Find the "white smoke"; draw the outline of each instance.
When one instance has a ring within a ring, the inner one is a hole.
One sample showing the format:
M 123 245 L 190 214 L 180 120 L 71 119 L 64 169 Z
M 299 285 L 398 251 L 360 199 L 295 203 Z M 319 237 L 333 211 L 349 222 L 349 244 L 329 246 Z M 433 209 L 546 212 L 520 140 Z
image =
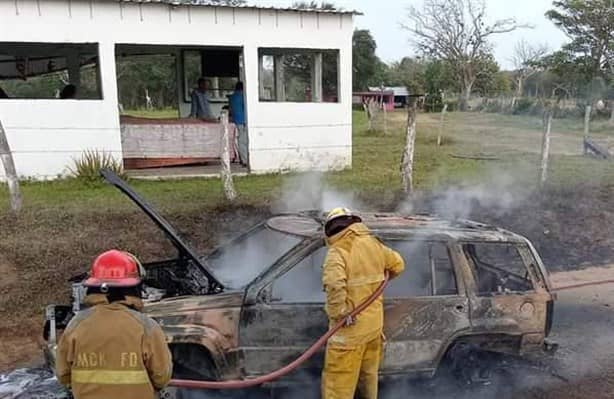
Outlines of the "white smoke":
M 326 211 L 338 207 L 346 207 L 354 209 L 361 209 L 361 203 L 357 199 L 354 193 L 350 191 L 341 191 L 334 188 L 324 180 L 323 174 L 315 172 L 291 176 L 286 179 L 282 187 L 282 193 L 279 199 L 273 204 L 272 209 L 274 213 L 279 213 L 309 210 L 319 210 Z
M 398 208 L 398 212 L 409 214 L 419 211 L 425 211 L 421 207 L 426 207 L 428 212 L 447 219 L 467 219 L 478 209 L 488 208 L 491 215 L 502 216 L 512 211 L 522 204 L 529 194 L 526 184 L 522 184 L 520 179 L 504 173 L 496 173 L 476 184 L 463 184 L 451 187 L 439 192 L 428 195 L 428 198 L 419 198 L 401 203 Z

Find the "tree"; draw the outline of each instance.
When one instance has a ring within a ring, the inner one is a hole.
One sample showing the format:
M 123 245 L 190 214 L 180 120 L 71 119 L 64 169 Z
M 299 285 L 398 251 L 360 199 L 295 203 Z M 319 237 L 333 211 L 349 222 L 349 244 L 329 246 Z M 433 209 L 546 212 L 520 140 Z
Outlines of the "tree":
M 586 94 L 587 101 L 591 103 L 596 99 L 594 86 L 604 84 L 614 87 L 614 2 L 610 0 L 561 0 L 552 2 L 555 8 L 545 14 L 558 27 L 566 33 L 572 41 L 562 47 L 558 58 L 565 58 L 574 65 L 575 72 L 583 77 L 583 90 Z M 611 120 L 614 120 L 614 99 L 610 102 L 612 110 Z
M 489 38 L 494 35 L 510 32 L 520 27 L 513 18 L 498 20 L 491 24 L 485 23 L 486 13 L 486 7 L 484 2 L 480 0 L 425 0 L 422 11 L 411 6 L 408 17 L 409 23 L 402 26 L 412 34 L 411 39 L 419 51 L 427 56 L 448 62 L 452 67 L 454 74 L 460 85 L 459 106 L 461 110 L 466 110 L 471 93 L 485 59 L 491 55 L 492 51 Z
M 385 76 L 385 83 L 389 86 L 401 86 L 406 87 L 411 93 L 424 93 L 425 87 L 424 76 L 426 65 L 423 61 L 409 57 L 404 57 L 399 61 L 391 63 L 387 69 Z
M 569 53 L 579 63 L 583 65 L 587 80 L 589 81 L 596 77 L 605 75 L 614 72 L 614 3 L 610 0 L 562 0 L 552 2 L 555 8 L 547 12 L 546 16 L 556 24 L 571 39 L 571 43 L 564 45 L 562 50 Z
M 526 40 L 522 39 L 516 44 L 512 61 L 515 67 L 514 76 L 514 82 L 516 86 L 516 96 L 519 97 L 523 96 L 524 92 L 524 86 L 527 79 L 540 71 L 539 64 L 540 60 L 547 54 L 548 48 L 546 44 L 534 45 L 529 44 Z
M 375 53 L 377 47 L 376 43 L 369 30 L 355 30 L 353 36 L 353 87 L 355 91 L 367 89 L 369 85 L 375 85 L 379 86 L 382 82 L 376 81 L 376 77 L 383 68 L 382 63 Z

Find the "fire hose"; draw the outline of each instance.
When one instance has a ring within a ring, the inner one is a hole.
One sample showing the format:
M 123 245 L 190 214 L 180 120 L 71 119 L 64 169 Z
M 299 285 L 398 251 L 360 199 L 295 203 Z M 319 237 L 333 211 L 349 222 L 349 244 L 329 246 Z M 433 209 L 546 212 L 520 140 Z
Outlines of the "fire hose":
M 566 286 L 556 287 L 551 290 L 556 292 L 566 290 L 581 288 L 589 286 L 593 286 L 610 284 L 614 284 L 614 280 L 609 280 L 597 281 L 581 283 Z
M 340 321 L 302 354 L 292 362 L 284 367 L 265 375 L 250 379 L 240 380 L 216 381 L 186 380 L 175 379 L 170 381 L 169 385 L 181 388 L 204 389 L 245 389 L 265 384 L 276 380 L 294 371 L 310 358 L 325 345 L 329 338 L 345 326 L 347 317 L 354 318 L 378 298 L 384 291 L 389 281 L 389 275 L 385 274 L 385 279 L 375 292 L 362 303 L 358 306 L 346 317 Z M 614 280 L 604 280 L 604 281 L 580 283 L 571 285 L 551 288 L 555 292 L 597 285 L 614 284 Z
M 265 375 L 250 379 L 240 380 L 218 381 L 182 380 L 177 379 L 171 380 L 169 384 L 171 386 L 183 388 L 208 389 L 244 389 L 257 386 L 274 381 L 290 373 L 299 367 L 325 345 L 329 338 L 345 326 L 347 317 L 354 318 L 381 296 L 389 281 L 389 276 L 386 272 L 385 279 L 374 293 L 358 306 L 348 315 L 341 320 L 302 354 L 292 362 L 284 367 Z

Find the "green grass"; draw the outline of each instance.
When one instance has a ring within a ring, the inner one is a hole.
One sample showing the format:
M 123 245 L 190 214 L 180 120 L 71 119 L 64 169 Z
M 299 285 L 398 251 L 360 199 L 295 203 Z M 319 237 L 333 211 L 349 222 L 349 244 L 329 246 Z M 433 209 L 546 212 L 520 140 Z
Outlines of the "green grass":
M 151 118 L 155 119 L 174 118 L 178 118 L 178 110 L 173 108 L 167 108 L 162 110 L 158 109 L 150 110 L 145 109 L 131 110 L 126 110 L 123 115 L 136 117 Z
M 537 178 L 542 127 L 538 118 L 492 114 L 470 113 L 451 113 L 447 116 L 443 146 L 436 147 L 436 137 L 439 126 L 439 116 L 435 114 L 419 114 L 415 161 L 415 182 L 417 190 L 430 190 L 457 183 L 481 181 L 501 173 L 522 177 L 528 186 L 534 186 Z M 364 112 L 354 111 L 353 168 L 338 172 L 325 173 L 323 179 L 329 186 L 361 195 L 386 200 L 393 199 L 400 189 L 400 177 L 399 166 L 405 138 L 405 113 L 400 111 L 388 115 L 388 131 L 368 131 Z M 116 190 L 102 183 L 88 184 L 72 179 L 50 182 L 23 182 L 22 189 L 26 209 L 40 209 L 59 208 L 69 212 L 104 212 L 123 209 L 133 206 Z M 554 186 L 584 183 L 607 184 L 614 179 L 614 162 L 601 161 L 579 155 L 581 150 L 582 126 L 580 122 L 568 120 L 554 120 L 552 146 L 553 151 L 549 184 Z M 189 210 L 226 204 L 219 179 L 189 179 L 174 181 L 131 181 L 134 188 L 164 210 Z M 238 204 L 266 206 L 280 196 L 283 183 L 293 175 L 272 174 L 235 178 L 239 196 Z M 456 158 L 450 155 L 470 156 L 479 154 L 495 156 L 497 160 L 480 160 Z M 8 200 L 7 188 L 3 185 L 0 189 L 0 209 L 6 212 Z M 162 116 L 171 111 L 153 113 L 138 111 L 141 116 Z M 599 129 L 608 130 L 598 124 Z

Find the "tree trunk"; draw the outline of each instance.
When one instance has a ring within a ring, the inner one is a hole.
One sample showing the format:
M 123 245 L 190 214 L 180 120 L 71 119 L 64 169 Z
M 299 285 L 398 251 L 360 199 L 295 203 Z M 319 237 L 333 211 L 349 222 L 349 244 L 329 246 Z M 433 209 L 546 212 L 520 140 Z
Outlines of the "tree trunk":
M 548 167 L 549 154 L 550 148 L 550 142 L 551 128 L 553 117 L 554 112 L 552 108 L 548 108 L 544 115 L 544 128 L 542 144 L 541 159 L 540 182 L 540 186 L 544 185 L 547 179 Z
M 523 79 L 519 78 L 517 78 L 516 83 L 517 83 L 516 96 L 517 97 L 522 97 L 523 95 L 523 88 L 524 84 Z
M 364 108 L 368 123 L 368 130 L 370 133 L 373 129 L 372 118 L 371 106 L 369 105 L 372 104 L 368 101 L 364 103 L 363 104 L 363 108 Z
M 225 110 L 222 114 L 222 120 L 223 130 L 222 143 L 221 166 L 222 164 L 221 175 L 225 196 L 230 201 L 234 201 L 237 195 L 234 186 L 231 169 L 230 156 L 229 126 L 229 119 L 228 114 Z
M 10 197 L 10 205 L 13 212 L 17 213 L 21 210 L 22 204 L 22 200 L 20 191 L 18 178 L 13 158 L 2 122 L 0 120 L 0 159 L 3 165 L 8 185 Z
M 592 107 L 591 105 L 586 105 L 585 111 L 584 122 L 584 138 L 588 138 L 590 134 L 590 119 Z
M 441 110 L 440 125 L 437 140 L 437 146 L 441 146 L 442 142 L 442 137 L 444 129 L 445 117 L 446 111 L 447 113 L 448 104 L 444 104 L 442 111 Z
M 471 95 L 472 89 L 472 85 L 468 85 L 462 89 L 459 95 L 459 110 L 462 111 L 467 111 L 469 107 L 469 102 Z
M 408 109 L 408 114 L 406 136 L 406 143 L 401 162 L 402 186 L 403 191 L 408 197 L 413 191 L 413 166 L 416 132 L 416 108 L 415 103 L 412 102 Z

